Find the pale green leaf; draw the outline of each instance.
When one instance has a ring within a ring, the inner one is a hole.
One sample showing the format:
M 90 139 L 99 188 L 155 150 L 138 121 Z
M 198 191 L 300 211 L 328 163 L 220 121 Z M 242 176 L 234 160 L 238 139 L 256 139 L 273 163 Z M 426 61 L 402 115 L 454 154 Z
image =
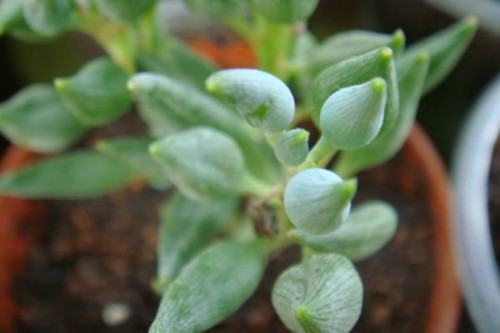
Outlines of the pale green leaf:
M 55 79 L 55 85 L 61 98 L 75 117 L 83 123 L 90 126 L 98 126 L 110 123 L 128 111 L 131 104 L 131 98 L 126 86 L 128 78 L 128 74 L 123 69 L 117 65 L 109 58 L 100 58 L 91 62 L 82 68 L 77 74 L 72 77 L 63 79 Z
M 363 289 L 361 279 L 351 262 L 343 256 L 334 254 L 315 255 L 307 260 L 286 270 L 278 279 L 273 289 L 272 296 L 273 305 L 283 323 L 294 333 L 349 333 L 360 316 L 362 307 Z
M 193 200 L 200 201 L 210 201 L 218 198 L 230 196 L 237 193 L 244 171 L 244 160 L 240 149 L 235 141 L 224 133 L 208 127 L 198 127 L 167 136 L 163 139 L 154 143 L 150 147 L 150 154 L 160 162 L 168 177 L 179 189 L 184 195 Z
M 300 236 L 302 244 L 306 244 L 315 250 L 323 252 L 331 252 L 341 254 L 354 261 L 362 260 L 371 256 L 391 240 L 397 228 L 397 213 L 391 206 L 383 202 L 376 201 L 372 201 L 355 208 L 352 211 L 346 222 L 338 229 L 329 234 L 316 236 L 304 235 Z
M 126 22 L 135 20 L 152 8 L 156 1 L 157 0 L 95 0 L 96 5 L 100 12 L 109 18 L 116 21 L 122 21 Z
M 243 0 L 183 0 L 191 11 L 207 16 L 219 18 L 231 18 L 236 16 L 240 16 L 242 12 L 242 5 L 246 2 Z
M 76 13 L 76 4 L 74 0 L 22 0 L 24 5 L 24 16 L 29 26 L 37 33 L 46 36 L 54 36 L 68 29 L 72 25 L 75 13 Z
M 16 197 L 33 198 L 76 199 L 100 196 L 125 187 L 134 179 L 135 175 L 132 169 L 128 166 L 94 151 L 88 151 L 84 150 L 43 160 L 25 168 L 4 174 L 0 178 L 0 195 Z
M 220 201 L 215 201 L 208 203 L 198 203 L 190 201 L 178 193 L 176 193 L 160 208 L 160 222 L 158 242 L 158 272 L 156 286 L 160 291 L 164 291 L 167 286 L 176 278 L 180 271 L 189 260 L 209 244 L 227 225 L 233 214 L 236 210 L 238 202 L 234 196 Z
M 344 181 L 334 173 L 323 169 L 316 168 L 314 169 L 307 169 L 299 173 L 290 179 L 285 189 L 284 196 L 284 205 L 286 213 L 294 226 L 301 232 L 313 235 L 328 233 L 338 228 L 344 222 L 348 215 L 350 210 L 350 202 L 355 194 L 357 185 L 355 181 Z
M 276 133 L 281 132 L 287 128 L 293 119 L 295 111 L 295 103 L 294 98 L 288 86 L 278 78 L 266 72 L 254 69 L 230 69 L 217 72 L 208 78 L 206 84 L 208 91 L 225 98 L 234 105 L 236 109 L 250 124 L 266 133 Z
M 312 88 L 313 118 L 316 122 L 319 120 L 321 108 L 325 102 L 332 94 L 341 89 L 349 86 L 361 84 L 378 77 L 382 78 L 386 81 L 388 94 L 384 117 L 384 122 L 382 131 L 389 129 L 395 124 L 398 116 L 399 98 L 395 65 L 393 57 L 393 53 L 390 48 L 384 47 L 367 53 L 349 58 L 324 70 L 316 79 Z
M 104 140 L 99 141 L 97 145 L 97 150 L 108 156 L 116 159 L 128 165 L 134 169 L 137 175 L 146 179 L 152 187 L 159 189 L 167 189 L 171 184 L 169 180 L 168 180 L 159 163 L 153 159 L 149 152 L 149 146 L 155 140 L 148 137 L 127 137 L 125 138 L 120 138 Z
M 9 140 L 29 150 L 40 152 L 57 152 L 67 148 L 78 140 L 84 134 L 86 130 L 84 126 L 76 120 L 63 104 L 53 87 L 47 84 L 37 84 L 25 88 L 19 92 L 10 99 L 0 105 L 0 130 Z
M 387 84 L 382 78 L 376 78 L 368 82 L 340 89 L 331 95 L 326 101 L 322 108 L 320 116 L 320 127 L 323 135 L 330 145 L 345 150 L 349 150 L 358 149 L 367 145 L 378 135 L 383 124 L 385 107 L 387 98 Z
M 201 333 L 216 325 L 238 309 L 252 294 L 260 282 L 264 269 L 264 262 L 258 248 L 258 243 L 250 244 L 240 244 L 235 242 L 225 241 L 216 244 L 205 250 L 191 261 L 169 287 L 163 297 L 156 317 L 148 333 L 177 333 L 182 332 Z

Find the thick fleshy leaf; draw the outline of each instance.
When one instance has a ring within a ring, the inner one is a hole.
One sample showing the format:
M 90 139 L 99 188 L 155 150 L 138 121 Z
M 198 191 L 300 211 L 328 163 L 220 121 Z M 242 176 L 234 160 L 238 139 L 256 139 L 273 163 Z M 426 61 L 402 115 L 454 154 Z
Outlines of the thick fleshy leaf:
M 145 71 L 159 73 L 177 79 L 194 86 L 201 90 L 205 90 L 205 81 L 218 67 L 197 55 L 180 42 L 169 36 L 168 40 L 162 41 L 161 47 L 161 51 L 157 54 L 139 53 L 139 62 L 141 66 Z
M 156 2 L 156 0 L 94 0 L 100 12 L 109 18 L 116 21 L 134 21 L 139 17 L 147 12 Z
M 392 127 L 396 121 L 398 116 L 399 98 L 395 65 L 393 58 L 393 53 L 390 48 L 385 47 L 357 56 L 352 57 L 326 69 L 316 78 L 312 89 L 313 117 L 315 121 L 319 120 L 321 108 L 325 102 L 332 94 L 341 89 L 349 86 L 361 84 L 373 79 L 379 77 L 385 80 L 387 85 L 387 101 L 382 132 Z
M 45 36 L 54 36 L 67 29 L 71 26 L 76 10 L 76 5 L 75 0 L 22 0 L 24 5 L 24 16 L 29 26 L 36 32 Z
M 0 195 L 17 197 L 34 198 L 74 199 L 100 196 L 125 187 L 134 179 L 135 174 L 129 166 L 94 151 L 80 151 L 44 160 L 19 170 L 4 174 L 0 178 Z
M 129 137 L 127 138 L 119 138 L 99 141 L 97 145 L 97 150 L 108 156 L 116 159 L 128 165 L 134 169 L 137 175 L 146 179 L 150 185 L 158 189 L 163 189 L 168 188 L 171 184 L 167 178 L 160 165 L 157 161 L 155 161 L 149 153 L 149 146 L 155 140 L 148 137 Z
M 260 282 L 264 269 L 264 261 L 260 254 L 259 243 L 247 244 L 225 241 L 213 245 L 194 258 L 181 272 L 167 290 L 163 297 L 155 320 L 150 328 L 148 333 L 175 333 L 184 332 L 201 333 L 216 325 L 238 309 L 252 294 Z
M 315 168 L 304 170 L 291 178 L 285 189 L 284 196 L 284 205 L 286 213 L 294 226 L 301 232 L 313 235 L 328 233 L 340 227 L 347 217 L 350 210 L 350 202 L 355 194 L 357 186 L 356 181 L 352 180 L 348 181 L 344 181 L 334 173 L 324 169 Z
M 139 110 L 143 119 L 147 122 L 153 134 L 160 137 L 195 126 L 208 126 L 220 130 L 235 139 L 241 148 L 245 158 L 246 165 L 253 175 L 271 181 L 281 178 L 279 163 L 276 159 L 273 151 L 269 146 L 266 141 L 255 135 L 255 130 L 243 122 L 237 114 L 218 101 L 193 87 L 168 77 L 150 73 L 144 73 L 133 76 L 129 83 L 129 87 L 139 104 Z
M 162 165 L 168 177 L 179 189 L 185 195 L 192 200 L 201 201 L 209 201 L 236 194 L 245 171 L 243 157 L 237 144 L 232 138 L 221 132 L 207 127 L 198 127 L 167 136 L 163 139 L 154 143 L 150 147 L 150 152 Z
M 85 127 L 75 119 L 62 103 L 54 88 L 50 85 L 46 84 L 37 84 L 25 88 L 10 99 L 0 105 L 0 131 L 11 141 L 29 150 L 40 152 L 57 152 L 65 149 L 78 140 L 85 132 Z
M 254 3 L 255 8 L 264 16 L 269 20 L 284 23 L 291 23 L 308 19 L 310 15 L 314 12 L 320 0 L 255 0 Z
M 275 151 L 278 159 L 282 164 L 293 167 L 302 164 L 306 159 L 308 155 L 309 151 L 309 147 L 308 143 L 309 137 L 309 132 L 303 129 L 294 129 L 283 134 L 276 146 Z
M 345 150 L 349 150 L 358 149 L 367 145 L 378 135 L 382 126 L 384 118 L 384 113 L 387 97 L 387 86 L 385 81 L 380 78 L 376 78 L 368 82 L 358 85 L 343 88 L 337 91 L 328 98 L 322 108 L 320 116 L 320 126 L 322 133 L 325 138 L 332 146 Z
M 362 308 L 363 288 L 361 280 L 357 272 L 351 262 L 343 256 L 334 254 L 315 255 L 307 260 L 286 270 L 278 279 L 273 289 L 272 296 L 272 303 L 281 320 L 293 333 L 346 333 L 350 331 L 358 320 Z
M 242 0 L 184 0 L 189 9 L 195 12 L 203 15 L 215 17 L 220 18 L 229 18 L 240 15 L 242 11 L 242 5 L 246 2 Z
M 405 45 L 405 36 L 401 30 L 397 30 L 391 35 L 358 30 L 354 30 L 335 34 L 324 41 L 315 49 L 310 60 L 310 68 L 314 73 L 318 73 L 322 70 L 339 62 L 345 60 L 350 57 L 359 55 L 384 46 L 390 47 L 396 56 L 400 54 L 403 50 Z
M 427 92 L 432 89 L 444 79 L 451 71 L 455 66 L 470 43 L 477 29 L 478 24 L 477 19 L 473 17 L 469 17 L 442 31 L 409 47 L 399 61 L 402 66 L 410 66 L 423 53 L 428 53 L 430 57 L 429 71 L 425 81 L 424 92 Z
M 235 197 L 228 198 L 220 201 L 215 201 L 208 203 L 198 203 L 190 201 L 178 193 L 176 193 L 160 208 L 160 221 L 158 245 L 158 264 L 157 289 L 164 291 L 167 286 L 176 278 L 180 271 L 189 260 L 209 244 L 215 236 L 221 233 L 236 210 L 238 202 Z
M 72 77 L 63 79 L 55 79 L 55 85 L 61 98 L 75 117 L 83 123 L 90 126 L 100 126 L 111 122 L 128 111 L 131 104 L 131 97 L 127 89 L 127 85 L 128 75 L 121 67 L 117 65 L 109 58 L 101 58 L 91 62 L 81 69 L 77 74 Z
M 414 59 L 414 62 L 403 67 L 399 62 L 397 66 L 399 75 L 398 78 L 398 83 L 400 95 L 400 114 L 395 125 L 383 135 L 379 136 L 370 144 L 362 149 L 342 152 L 334 170 L 342 176 L 348 177 L 368 168 L 378 165 L 390 159 L 400 150 L 407 138 L 415 118 L 420 98 L 422 93 L 429 64 L 429 56 L 424 53 L 419 57 Z
M 340 228 L 331 233 L 326 235 L 314 236 L 306 235 L 300 236 L 301 242 L 318 251 L 325 252 L 331 252 L 341 254 L 354 261 L 362 260 L 371 256 L 381 249 L 384 245 L 388 243 L 395 233 L 397 226 L 397 213 L 391 206 L 383 202 L 373 201 L 354 208 L 347 220 Z
M 276 133 L 281 132 L 287 128 L 293 119 L 295 111 L 295 103 L 294 98 L 288 86 L 275 76 L 260 70 L 252 69 L 230 69 L 217 72 L 209 77 L 206 84 L 208 90 L 227 99 L 234 105 L 236 109 L 250 124 L 266 133 Z

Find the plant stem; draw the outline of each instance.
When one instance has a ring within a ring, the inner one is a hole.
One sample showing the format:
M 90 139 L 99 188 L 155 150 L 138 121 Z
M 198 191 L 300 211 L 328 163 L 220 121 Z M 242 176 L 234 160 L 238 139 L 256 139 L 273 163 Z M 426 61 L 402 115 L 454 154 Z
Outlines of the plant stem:
M 322 135 L 319 140 L 309 154 L 306 160 L 299 168 L 300 170 L 311 167 L 324 167 L 332 159 L 336 152 L 336 150 Z

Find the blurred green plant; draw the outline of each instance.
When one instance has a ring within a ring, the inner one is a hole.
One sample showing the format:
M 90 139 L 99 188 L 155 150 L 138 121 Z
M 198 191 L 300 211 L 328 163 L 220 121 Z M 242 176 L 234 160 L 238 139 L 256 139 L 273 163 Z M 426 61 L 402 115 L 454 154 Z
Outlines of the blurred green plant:
M 156 189 L 177 189 L 159 211 L 158 275 L 152 286 L 163 298 L 150 332 L 201 332 L 224 320 L 247 300 L 258 285 L 271 254 L 295 243 L 303 248 L 303 260 L 283 273 L 274 286 L 272 302 L 281 320 L 292 332 L 350 332 L 362 309 L 362 282 L 351 261 L 363 260 L 376 252 L 390 240 L 396 230 L 397 214 L 389 204 L 377 201 L 350 208 L 357 189 L 356 173 L 389 160 L 400 149 L 410 130 L 421 96 L 445 78 L 457 62 L 476 30 L 476 20 L 471 17 L 406 49 L 402 30 L 389 35 L 364 31 L 341 32 L 319 43 L 304 23 L 318 5 L 318 0 L 185 0 L 186 5 L 196 13 L 213 16 L 230 27 L 252 46 L 260 69 L 220 69 L 194 54 L 178 39 L 160 27 L 155 0 L 4 0 L 0 5 L 0 32 L 27 41 L 49 39 L 72 29 L 92 36 L 109 55 L 92 61 L 71 77 L 54 79 L 54 83 L 28 86 L 0 105 L 0 130 L 11 142 L 32 151 L 60 154 L 0 177 L 0 195 L 33 198 L 82 198 L 99 196 L 126 187 L 140 178 Z M 149 132 L 143 136 L 107 138 L 97 143 L 96 148 L 66 151 L 78 142 L 90 128 L 107 125 L 131 110 L 134 101 Z M 310 143 L 310 133 L 300 126 L 309 120 L 316 123 L 321 139 Z

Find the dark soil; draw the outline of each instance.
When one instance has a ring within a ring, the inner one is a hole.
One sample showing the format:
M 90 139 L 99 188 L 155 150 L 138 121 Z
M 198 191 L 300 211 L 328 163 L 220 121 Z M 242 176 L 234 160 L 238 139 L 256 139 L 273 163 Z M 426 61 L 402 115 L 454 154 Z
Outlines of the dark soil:
M 155 272 L 155 246 L 156 210 L 154 206 L 160 200 L 157 192 L 146 190 L 130 191 L 118 193 L 106 199 L 51 203 L 54 210 L 47 234 L 37 251 L 32 254 L 25 276 L 17 285 L 16 296 L 20 304 L 20 332 L 28 333 L 109 332 L 145 332 L 155 313 L 159 299 L 148 288 Z M 383 199 L 395 205 L 401 221 L 395 239 L 377 255 L 357 265 L 365 285 L 365 300 L 363 314 L 354 332 L 421 332 L 427 308 L 427 301 L 430 293 L 433 259 L 432 249 L 433 233 L 425 196 L 426 190 L 419 167 L 404 161 L 401 155 L 388 164 L 361 175 L 357 200 Z M 270 263 L 267 274 L 256 295 L 240 311 L 210 332 L 247 332 L 270 333 L 287 332 L 275 315 L 269 300 L 271 288 L 278 274 L 298 258 L 298 250 L 292 248 Z M 133 314 L 120 325 L 112 327 L 103 323 L 102 312 L 105 305 L 116 302 L 128 305 Z
M 494 248 L 498 266 L 500 267 L 500 137 L 496 143 L 494 153 L 492 157 L 489 179 L 489 208 L 490 224 L 492 235 Z

